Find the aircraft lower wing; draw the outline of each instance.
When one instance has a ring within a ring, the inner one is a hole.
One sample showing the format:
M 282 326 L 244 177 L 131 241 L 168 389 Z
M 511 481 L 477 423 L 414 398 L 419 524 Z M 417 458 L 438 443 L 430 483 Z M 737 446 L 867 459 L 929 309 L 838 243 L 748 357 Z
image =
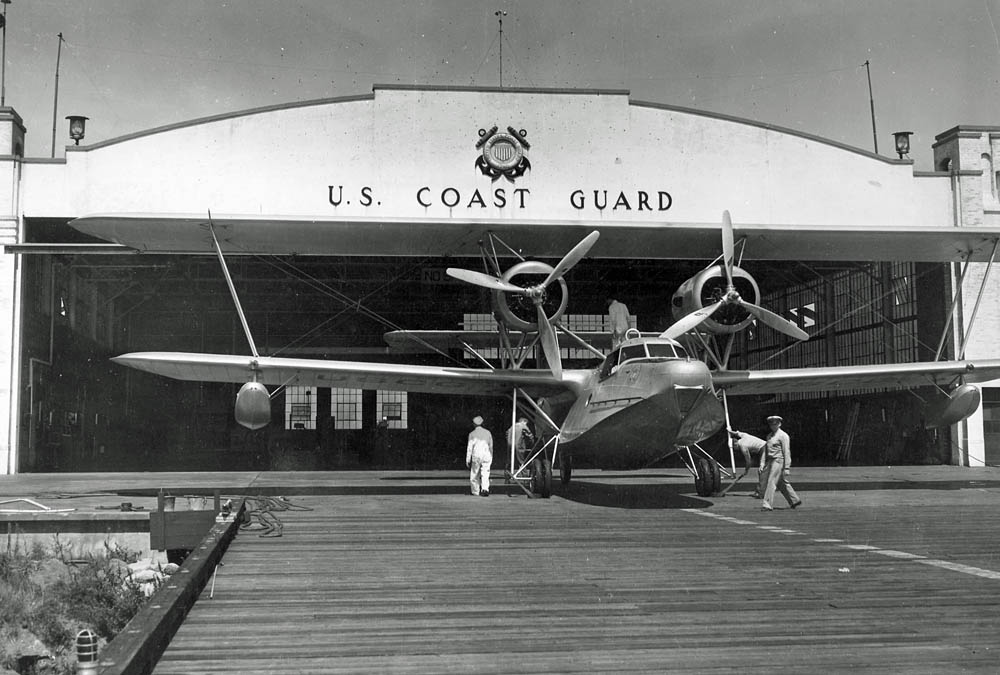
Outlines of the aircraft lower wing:
M 253 380 L 266 385 L 288 385 L 370 389 L 465 395 L 509 395 L 515 386 L 533 396 L 551 396 L 568 391 L 580 392 L 592 372 L 583 370 L 565 370 L 560 380 L 547 370 L 495 370 L 382 363 L 172 352 L 142 352 L 122 355 L 111 359 L 119 364 L 179 380 L 243 383 Z
M 971 383 L 1000 379 L 1000 358 L 991 360 L 926 362 L 789 369 L 716 371 L 712 373 L 714 386 L 730 395 L 769 394 L 791 392 L 809 392 L 872 388 L 911 388 L 936 384 L 944 386 L 958 382 Z

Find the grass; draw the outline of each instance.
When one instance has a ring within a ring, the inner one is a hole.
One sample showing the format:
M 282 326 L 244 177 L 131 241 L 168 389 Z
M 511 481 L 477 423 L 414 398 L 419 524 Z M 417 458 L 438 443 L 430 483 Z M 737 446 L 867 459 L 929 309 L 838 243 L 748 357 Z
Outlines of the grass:
M 80 630 L 89 629 L 99 636 L 102 645 L 113 638 L 141 608 L 147 597 L 132 579 L 126 564 L 137 561 L 138 553 L 106 544 L 103 554 L 92 554 L 82 559 L 69 559 L 67 548 L 55 537 L 51 549 L 35 543 L 31 548 L 21 545 L 19 538 L 8 536 L 6 551 L 0 551 L 0 667 L 19 672 L 34 672 L 35 664 L 24 658 L 25 653 L 48 652 L 45 673 L 75 673 L 75 637 Z

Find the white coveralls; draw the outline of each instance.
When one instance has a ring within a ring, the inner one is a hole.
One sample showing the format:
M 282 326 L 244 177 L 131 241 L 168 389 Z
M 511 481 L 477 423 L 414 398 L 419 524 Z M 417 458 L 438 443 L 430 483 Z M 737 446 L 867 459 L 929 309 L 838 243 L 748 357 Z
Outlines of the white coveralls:
M 533 434 L 531 432 L 526 421 L 519 420 L 515 425 L 507 430 L 506 434 L 508 445 L 510 445 L 512 432 L 514 436 L 513 443 L 518 466 L 522 465 L 526 458 L 526 452 L 534 442 Z
M 475 496 L 489 492 L 490 482 L 490 474 L 493 450 L 493 438 L 491 432 L 481 426 L 477 426 L 469 434 L 468 438 L 466 462 L 470 470 L 470 484 L 471 494 Z
M 772 510 L 772 502 L 776 490 L 780 491 L 793 508 L 798 505 L 801 501 L 783 472 L 791 467 L 790 440 L 787 433 L 778 428 L 768 435 L 764 452 L 765 459 L 764 472 L 767 477 L 767 485 L 763 497 L 762 508 L 766 510 Z
M 767 474 L 764 470 L 765 465 L 766 455 L 762 452 L 767 444 L 765 440 L 742 431 L 737 431 L 738 438 L 735 440 L 735 444 L 742 454 L 749 470 L 751 456 L 760 453 L 760 460 L 758 468 L 758 480 L 754 495 L 756 497 L 760 497 L 764 494 L 767 483 Z
M 609 305 L 608 311 L 612 340 L 612 349 L 616 349 L 624 339 L 625 334 L 630 327 L 629 322 L 629 312 L 626 305 L 614 299 Z

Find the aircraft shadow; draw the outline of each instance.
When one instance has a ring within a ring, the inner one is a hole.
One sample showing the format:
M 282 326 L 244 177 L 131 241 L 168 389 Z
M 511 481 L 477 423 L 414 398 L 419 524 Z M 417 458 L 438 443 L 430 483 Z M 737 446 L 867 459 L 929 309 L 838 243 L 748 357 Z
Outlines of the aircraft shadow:
M 702 508 L 711 506 L 712 502 L 689 495 L 692 485 L 644 484 L 610 485 L 574 479 L 567 485 L 553 485 L 555 495 L 568 500 L 594 506 L 628 509 L 669 509 Z

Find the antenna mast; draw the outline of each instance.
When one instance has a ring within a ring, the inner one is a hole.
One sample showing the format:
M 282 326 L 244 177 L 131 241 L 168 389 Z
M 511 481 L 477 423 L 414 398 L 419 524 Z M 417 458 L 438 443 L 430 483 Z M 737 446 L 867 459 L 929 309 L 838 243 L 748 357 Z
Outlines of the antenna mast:
M 59 78 L 59 69 L 61 53 L 61 46 L 64 41 L 63 35 L 60 31 L 58 35 L 59 42 L 58 43 L 57 58 L 55 74 L 54 100 L 52 134 L 51 158 L 55 158 L 55 147 L 56 125 L 58 100 Z
M 0 27 L 2 27 L 2 56 L 0 56 L 0 107 L 5 107 L 5 77 L 6 55 L 6 37 L 7 15 L 7 6 L 12 0 L 0 0 L 3 5 L 3 13 L 0 19 Z
M 874 152 L 878 154 L 878 147 L 875 120 L 875 113 L 870 73 L 870 63 L 867 59 L 862 65 L 866 67 L 869 92 L 872 124 L 874 147 Z
M 503 58 L 502 54 L 503 50 L 503 16 L 507 15 L 506 10 L 497 10 L 494 15 L 498 17 L 499 25 L 499 74 L 500 88 L 503 89 Z

